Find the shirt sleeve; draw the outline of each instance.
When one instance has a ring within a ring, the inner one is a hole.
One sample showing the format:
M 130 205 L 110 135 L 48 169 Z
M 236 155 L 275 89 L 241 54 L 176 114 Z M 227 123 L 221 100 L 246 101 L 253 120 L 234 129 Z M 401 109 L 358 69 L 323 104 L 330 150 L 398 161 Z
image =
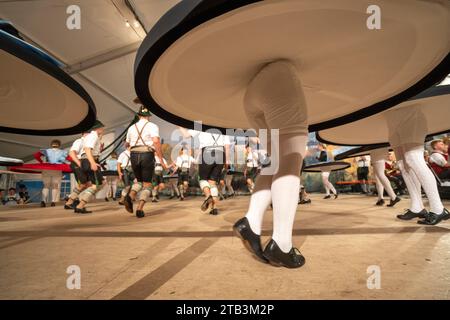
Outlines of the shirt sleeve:
M 196 137 L 200 132 L 195 130 L 189 129 L 188 132 L 189 133 L 191 137 Z
M 150 133 L 152 138 L 155 137 L 160 137 L 159 131 L 159 127 L 155 124 L 152 123 L 150 127 Z
M 86 137 L 84 143 L 84 148 L 89 148 L 94 149 L 96 142 L 96 138 L 94 134 L 92 133 L 91 133 L 87 136 Z
M 131 143 L 130 138 L 130 129 L 128 129 L 126 137 L 126 141 L 129 145 Z
M 430 157 L 430 162 L 432 162 L 442 167 L 444 167 L 447 163 L 445 157 L 438 153 L 433 153 Z
M 78 153 L 80 149 L 81 140 L 79 139 L 75 141 L 72 146 L 70 150 L 70 151 L 74 151 Z

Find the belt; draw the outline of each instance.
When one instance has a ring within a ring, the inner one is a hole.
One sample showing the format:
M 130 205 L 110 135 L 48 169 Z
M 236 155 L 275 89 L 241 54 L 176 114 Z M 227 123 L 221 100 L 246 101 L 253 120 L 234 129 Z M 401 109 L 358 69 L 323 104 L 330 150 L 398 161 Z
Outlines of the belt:
M 94 161 L 98 163 L 99 161 L 99 156 L 94 156 L 93 159 L 94 157 Z M 86 157 L 81 157 L 80 161 L 81 160 L 90 160 Z
M 150 152 L 154 153 L 154 149 L 150 148 L 152 147 L 144 146 L 133 146 L 135 147 L 131 147 L 130 151 L 135 152 Z

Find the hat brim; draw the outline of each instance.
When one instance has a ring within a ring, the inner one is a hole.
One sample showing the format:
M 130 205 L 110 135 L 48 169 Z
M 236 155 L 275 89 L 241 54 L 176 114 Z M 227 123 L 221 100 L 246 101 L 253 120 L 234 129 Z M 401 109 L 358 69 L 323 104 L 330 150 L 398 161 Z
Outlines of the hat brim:
M 406 113 L 409 107 L 415 107 L 419 106 L 423 111 L 427 124 L 428 132 L 426 133 L 428 137 L 450 131 L 450 123 L 448 117 L 450 113 L 450 85 L 441 85 L 426 90 L 412 99 L 402 103 L 389 110 L 357 121 L 333 128 L 317 132 L 316 136 L 319 141 L 336 145 L 353 146 L 357 146 L 389 143 L 389 131 L 387 118 L 385 116 L 387 112 L 403 109 Z
M 5 93 L 0 100 L 0 106 L 2 113 L 0 120 L 0 132 L 6 132 L 20 134 L 52 136 L 76 134 L 91 127 L 95 121 L 96 115 L 95 106 L 91 98 L 81 85 L 61 69 L 61 64 L 37 48 L 5 32 L 0 29 L 0 76 L 1 90 Z
M 315 164 L 306 166 L 301 170 L 304 172 L 327 172 L 343 170 L 349 168 L 351 165 L 349 163 L 341 161 L 331 161 L 333 162 L 328 162 Z
M 288 59 L 298 67 L 307 105 L 310 131 L 322 130 L 367 117 L 401 103 L 441 80 L 447 74 L 450 43 L 450 2 L 428 2 L 413 0 L 338 1 L 324 0 L 235 1 L 221 0 L 211 1 L 193 0 L 181 2 L 164 15 L 147 35 L 138 52 L 135 65 L 135 89 L 142 102 L 156 115 L 172 123 L 192 129 L 194 120 L 202 120 L 205 129 L 212 128 L 251 128 L 244 111 L 243 99 L 248 83 L 266 63 L 279 59 Z M 369 30 L 366 25 L 368 15 L 366 11 L 370 4 L 382 7 L 383 23 L 381 30 Z

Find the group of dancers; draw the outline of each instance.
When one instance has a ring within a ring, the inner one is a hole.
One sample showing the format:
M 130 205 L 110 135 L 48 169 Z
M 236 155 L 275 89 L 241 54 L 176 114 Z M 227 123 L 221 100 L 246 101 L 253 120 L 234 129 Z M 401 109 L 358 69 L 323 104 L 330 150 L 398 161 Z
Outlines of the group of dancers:
M 140 105 L 137 115 L 139 120 L 128 129 L 125 142 L 126 149 L 118 155 L 112 152 L 107 162 L 99 163 L 103 146 L 101 141 L 105 128 L 104 124 L 97 120 L 94 126 L 87 132 L 83 132 L 80 138 L 74 141 L 69 151 L 61 150 L 61 142 L 57 140 L 52 141 L 51 148 L 39 151 L 35 156 L 41 163 L 43 156 L 47 164 L 55 165 L 70 162 L 70 169 L 76 178 L 77 184 L 64 203 L 64 208 L 80 214 L 92 213 L 86 206 L 95 199 L 99 190 L 106 189 L 105 201 L 109 198 L 116 200 L 118 181 L 122 182 L 123 186 L 118 203 L 124 206 L 127 211 L 134 214 L 139 218 L 145 217 L 144 206 L 149 201 L 158 202 L 160 193 L 168 186 L 171 200 L 176 196 L 182 202 L 186 197 L 192 177 L 192 166 L 198 163 L 198 177 L 200 188 L 205 197 L 200 209 L 213 215 L 219 214 L 218 201 L 237 195 L 232 185 L 234 169 L 230 148 L 234 147 L 236 142 L 226 135 L 189 130 L 179 127 L 180 131 L 185 138 L 198 139 L 199 156 L 195 159 L 186 145 L 182 146 L 176 159 L 170 163 L 163 157 L 158 125 L 150 121 L 151 114 L 145 106 Z M 54 207 L 59 200 L 62 172 L 57 170 L 42 170 L 44 185 L 41 206 L 45 207 L 51 190 L 50 204 Z M 260 169 L 259 153 L 248 143 L 245 147 L 245 166 L 244 175 L 248 189 L 252 194 L 255 181 Z M 138 98 L 134 103 L 139 103 Z

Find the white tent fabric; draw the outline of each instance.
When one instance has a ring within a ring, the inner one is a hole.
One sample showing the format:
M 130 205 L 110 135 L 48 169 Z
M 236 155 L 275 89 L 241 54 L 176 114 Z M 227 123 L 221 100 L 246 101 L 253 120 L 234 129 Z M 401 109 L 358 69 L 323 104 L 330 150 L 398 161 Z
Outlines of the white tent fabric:
M 0 1 L 0 18 L 11 22 L 25 39 L 64 63 L 66 71 L 83 86 L 95 103 L 98 117 L 107 127 L 108 131 L 113 132 L 118 128 L 123 127 L 131 121 L 137 108 L 132 101 L 135 97 L 133 67 L 136 51 L 147 32 L 163 14 L 180 1 L 176 0 L 42 0 L 40 1 Z M 26 159 L 39 149 L 48 146 L 53 137 L 31 136 L 0 133 L 0 149 L 3 156 Z M 80 7 L 81 29 L 69 30 L 65 24 L 70 15 L 66 11 L 71 4 Z M 173 126 L 162 120 L 154 117 L 153 121 L 159 125 L 164 138 L 169 138 Z M 77 136 L 58 137 L 64 145 L 70 144 Z

